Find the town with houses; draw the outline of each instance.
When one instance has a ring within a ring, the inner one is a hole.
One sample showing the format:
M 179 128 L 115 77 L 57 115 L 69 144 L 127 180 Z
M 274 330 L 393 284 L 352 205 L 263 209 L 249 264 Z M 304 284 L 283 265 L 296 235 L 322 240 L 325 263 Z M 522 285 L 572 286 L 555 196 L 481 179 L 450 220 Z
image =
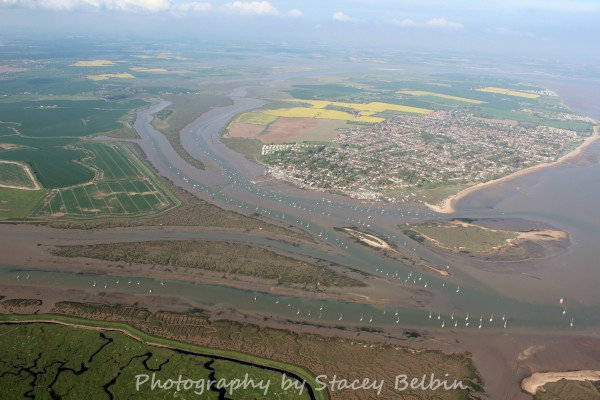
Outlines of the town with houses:
M 395 201 L 389 194 L 399 191 L 465 183 L 477 183 L 492 180 L 531 166 L 554 161 L 580 144 L 583 139 L 576 131 L 540 125 L 519 124 L 515 121 L 496 120 L 477 117 L 462 110 L 450 111 L 437 111 L 426 116 L 398 115 L 378 124 L 370 126 L 356 125 L 343 131 L 328 144 L 291 144 L 263 145 L 261 161 L 268 165 L 268 174 L 302 187 L 339 192 L 354 198 L 369 200 L 383 199 Z

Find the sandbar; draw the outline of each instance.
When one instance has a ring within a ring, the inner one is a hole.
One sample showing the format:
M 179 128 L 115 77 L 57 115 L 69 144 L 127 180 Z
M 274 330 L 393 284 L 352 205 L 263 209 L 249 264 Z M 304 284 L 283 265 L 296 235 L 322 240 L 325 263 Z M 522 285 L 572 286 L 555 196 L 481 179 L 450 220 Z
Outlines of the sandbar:
M 531 394 L 535 395 L 540 388 L 547 383 L 556 382 L 565 379 L 565 380 L 580 381 L 600 381 L 600 371 L 588 370 L 580 370 L 582 371 L 558 372 L 537 372 L 522 380 L 521 386 L 523 390 Z

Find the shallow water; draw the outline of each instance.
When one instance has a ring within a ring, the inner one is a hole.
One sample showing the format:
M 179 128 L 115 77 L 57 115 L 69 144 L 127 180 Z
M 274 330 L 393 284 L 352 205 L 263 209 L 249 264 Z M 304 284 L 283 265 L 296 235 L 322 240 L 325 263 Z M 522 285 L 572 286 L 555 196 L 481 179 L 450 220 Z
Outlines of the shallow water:
M 570 317 L 575 319 L 575 329 L 600 325 L 600 300 L 596 286 L 600 279 L 597 261 L 600 234 L 600 219 L 594 207 L 600 199 L 600 187 L 597 183 L 600 164 L 593 163 L 581 168 L 558 167 L 537 172 L 507 183 L 476 192 L 460 203 L 458 216 L 479 217 L 512 217 L 543 221 L 570 233 L 574 244 L 567 252 L 551 259 L 528 262 L 538 276 L 537 280 L 528 280 L 518 275 L 483 273 L 450 261 L 415 242 L 407 241 L 399 232 L 398 225 L 417 222 L 439 216 L 416 205 L 368 205 L 339 196 L 295 188 L 271 181 L 264 181 L 262 168 L 226 148 L 219 140 L 220 131 L 234 115 L 261 105 L 261 100 L 242 97 L 245 91 L 241 88 L 232 93 L 233 105 L 212 110 L 190 127 L 182 137 L 182 143 L 190 153 L 205 162 L 207 170 L 199 170 L 186 163 L 172 148 L 164 136 L 149 125 L 153 114 L 167 105 L 162 103 L 139 113 L 135 126 L 142 138 L 139 142 L 153 165 L 160 173 L 199 196 L 226 208 L 249 214 L 256 212 L 274 220 L 300 227 L 329 245 L 335 252 L 293 248 L 287 244 L 244 235 L 213 233 L 177 233 L 179 238 L 237 239 L 307 254 L 354 267 L 375 275 L 383 275 L 406 282 L 409 287 L 424 289 L 424 281 L 434 295 L 431 310 L 420 308 L 381 308 L 337 301 L 322 301 L 273 295 L 218 286 L 169 281 L 164 286 L 154 279 L 135 279 L 136 284 L 123 284 L 128 278 L 123 276 L 119 285 L 107 281 L 107 291 L 179 297 L 199 306 L 231 307 L 238 310 L 295 319 L 371 325 L 389 325 L 425 327 L 449 327 L 459 315 L 464 330 L 466 312 L 471 316 L 469 329 L 476 329 L 483 315 L 482 329 L 502 328 L 501 315 L 508 316 L 508 329 L 515 327 L 569 329 Z M 449 266 L 452 273 L 450 278 L 418 271 L 366 249 L 334 231 L 333 226 L 359 226 L 384 236 L 404 251 L 411 252 L 440 267 Z M 15 267 L 0 267 L 1 281 L 104 291 L 106 277 L 87 274 L 51 272 L 29 272 L 30 280 L 22 281 L 24 272 Z M 569 299 L 569 310 L 564 316 L 556 300 L 563 296 Z M 600 154 L 600 146 L 596 145 L 591 150 Z M 140 239 L 152 239 L 141 234 Z M 494 313 L 493 323 L 488 321 Z
M 300 297 L 276 295 L 215 285 L 199 284 L 179 281 L 73 272 L 62 272 L 27 269 L 18 266 L 0 265 L 0 280 L 5 284 L 15 284 L 27 286 L 83 290 L 97 294 L 124 293 L 142 296 L 159 297 L 175 297 L 198 307 L 208 308 L 233 309 L 241 312 L 256 313 L 268 317 L 278 317 L 292 320 L 358 326 L 369 329 L 379 326 L 397 326 L 401 329 L 412 327 L 419 328 L 440 328 L 443 322 L 446 328 L 460 329 L 502 330 L 504 322 L 503 317 L 507 320 L 507 331 L 516 328 L 536 328 L 566 330 L 571 317 L 576 319 L 578 329 L 600 324 L 600 315 L 591 313 L 589 308 L 570 311 L 564 316 L 560 307 L 521 303 L 517 301 L 491 297 L 482 293 L 458 294 L 460 304 L 468 305 L 470 319 L 466 320 L 466 311 L 439 313 L 433 311 L 430 319 L 430 311 L 416 308 L 382 307 L 331 300 L 319 300 Z M 483 328 L 478 328 L 481 317 Z M 473 302 L 471 296 L 478 301 Z M 454 322 L 459 324 L 454 328 Z M 585 317 L 589 313 L 592 317 Z

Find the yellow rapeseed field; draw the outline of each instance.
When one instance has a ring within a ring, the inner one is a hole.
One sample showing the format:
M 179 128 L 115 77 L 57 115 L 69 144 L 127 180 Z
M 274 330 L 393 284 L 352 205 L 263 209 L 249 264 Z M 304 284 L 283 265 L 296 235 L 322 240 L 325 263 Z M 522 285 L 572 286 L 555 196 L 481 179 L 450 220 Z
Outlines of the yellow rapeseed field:
M 433 96 L 448 99 L 465 102 L 475 104 L 482 104 L 487 102 L 478 100 L 461 97 L 443 94 L 433 92 L 423 91 L 410 91 L 399 91 L 399 93 L 404 94 L 415 96 Z
M 360 115 L 356 116 L 352 114 L 343 111 L 323 109 L 302 107 L 294 107 L 292 108 L 265 110 L 265 113 L 273 116 L 295 118 L 308 118 L 329 119 L 350 121 L 355 122 L 374 123 L 383 122 L 384 118 L 368 116 L 369 115 Z
M 509 89 L 493 87 L 484 87 L 486 88 L 475 89 L 478 91 L 485 92 L 502 94 L 519 97 L 527 98 L 531 99 L 535 99 L 541 97 L 537 94 L 529 93 L 525 92 L 515 91 Z
M 112 66 L 116 63 L 115 62 L 108 60 L 99 59 L 97 60 L 81 60 L 76 62 L 71 66 L 84 67 L 95 67 Z
M 366 104 L 344 103 L 333 103 L 336 104 L 346 104 L 353 108 L 362 112 L 363 111 L 374 113 L 386 111 L 396 111 L 412 113 L 423 114 L 428 114 L 434 111 L 429 109 L 407 106 L 388 103 L 375 102 L 371 102 Z
M 105 80 L 113 78 L 125 79 L 129 79 L 134 78 L 134 76 L 128 73 L 105 73 L 107 74 L 88 75 L 87 78 L 91 80 L 98 81 Z
M 351 109 L 357 111 L 362 116 L 368 116 L 385 111 L 397 111 L 422 114 L 427 114 L 432 112 L 432 110 L 421 108 L 380 102 L 360 103 L 351 103 L 331 101 L 315 100 L 288 99 L 287 101 L 309 104 L 311 107 L 308 109 L 324 109 L 329 106 Z M 354 115 L 343 112 L 344 114 L 353 118 L 357 118 Z M 378 118 L 377 122 L 381 122 L 382 118 Z M 337 111 L 335 110 L 325 110 L 325 112 L 332 111 Z M 338 114 L 329 114 L 333 116 Z
M 383 122 L 385 118 L 374 116 L 374 114 L 385 111 L 395 111 L 422 114 L 430 114 L 432 110 L 421 108 L 379 102 L 361 103 L 351 103 L 317 100 L 289 99 L 286 101 L 298 103 L 306 104 L 306 107 L 297 107 L 273 109 L 262 110 L 245 113 L 236 118 L 235 122 L 252 124 L 267 125 L 271 123 L 280 117 L 295 118 L 307 118 L 340 120 L 352 122 L 371 123 L 378 123 Z M 333 106 L 355 111 L 351 112 L 325 108 L 329 106 Z

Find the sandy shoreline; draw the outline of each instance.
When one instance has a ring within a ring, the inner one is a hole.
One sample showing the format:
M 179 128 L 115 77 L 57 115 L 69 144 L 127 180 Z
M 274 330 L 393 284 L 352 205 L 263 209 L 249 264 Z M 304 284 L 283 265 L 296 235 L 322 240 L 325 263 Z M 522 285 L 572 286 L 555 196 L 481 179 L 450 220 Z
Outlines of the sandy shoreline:
M 523 379 L 521 386 L 523 390 L 531 394 L 535 395 L 539 389 L 547 383 L 557 382 L 563 379 L 577 381 L 600 381 L 600 371 L 586 370 L 581 371 L 559 372 L 538 372 L 534 373 L 529 377 Z
M 594 134 L 584 140 L 582 144 L 572 151 L 564 155 L 554 162 L 541 164 L 517 171 L 501 178 L 490 181 L 477 184 L 461 191 L 445 199 L 439 204 L 435 205 L 427 203 L 422 203 L 430 209 L 436 212 L 444 214 L 450 214 L 456 212 L 456 204 L 462 199 L 470 194 L 475 192 L 485 187 L 494 185 L 546 168 L 560 164 L 577 156 L 593 143 L 600 138 L 600 125 L 594 128 Z

